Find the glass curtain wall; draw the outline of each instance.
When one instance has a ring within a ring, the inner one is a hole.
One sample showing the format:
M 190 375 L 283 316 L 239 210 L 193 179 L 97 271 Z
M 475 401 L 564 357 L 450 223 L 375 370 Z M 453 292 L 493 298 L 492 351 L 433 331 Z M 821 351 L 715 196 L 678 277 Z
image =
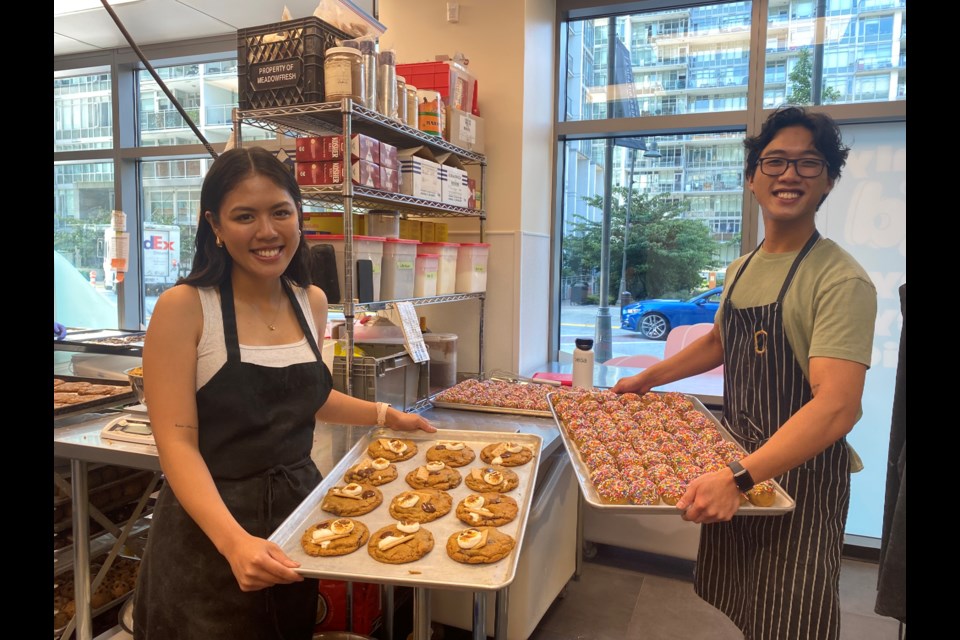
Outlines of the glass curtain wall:
M 587 0 L 558 0 L 559 30 L 557 137 L 558 150 L 553 341 L 558 361 L 569 361 L 575 337 L 594 337 L 600 344 L 596 360 L 642 354 L 662 359 L 669 332 L 677 326 L 712 321 L 716 310 L 708 298 L 724 283 L 726 265 L 762 240 L 763 231 L 756 202 L 745 188 L 743 138 L 756 132 L 771 110 L 784 104 L 810 105 L 833 115 L 854 151 L 833 199 L 849 181 L 866 180 L 871 187 L 852 187 L 857 208 L 878 197 L 884 202 L 882 219 L 868 219 L 896 230 L 905 216 L 905 189 L 889 191 L 864 177 L 878 170 L 905 172 L 906 53 L 905 0 L 771 0 L 767 2 L 682 2 L 673 0 L 603 5 Z M 900 338 L 897 296 L 884 294 L 864 403 L 873 403 L 854 433 L 861 435 L 868 470 L 854 480 L 855 490 L 864 492 L 851 510 L 847 532 L 879 538 L 885 458 L 893 384 L 883 357 Z M 905 232 L 887 247 L 875 243 L 866 223 L 832 224 L 826 234 L 859 257 L 877 284 L 878 292 L 897 291 L 888 281 L 905 282 Z M 863 124 L 881 128 L 885 143 L 876 143 L 875 130 L 855 126 Z M 878 252 L 893 250 L 899 259 L 892 262 Z M 850 221 L 862 220 L 867 214 L 850 212 Z

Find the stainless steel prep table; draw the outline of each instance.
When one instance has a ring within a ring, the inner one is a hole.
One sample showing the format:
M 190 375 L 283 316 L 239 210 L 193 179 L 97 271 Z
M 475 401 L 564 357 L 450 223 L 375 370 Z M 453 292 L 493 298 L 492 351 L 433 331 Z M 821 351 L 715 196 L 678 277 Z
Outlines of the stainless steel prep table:
M 75 418 L 67 424 L 54 429 L 54 456 L 71 460 L 71 469 L 74 480 L 72 488 L 74 538 L 75 588 L 77 607 L 77 640 L 92 640 L 92 625 L 90 604 L 89 543 L 86 472 L 88 463 L 106 463 L 160 472 L 160 465 L 155 446 L 101 439 L 100 431 L 115 415 L 90 414 L 89 419 Z M 563 445 L 553 419 L 503 414 L 477 413 L 435 408 L 422 412 L 438 429 L 450 429 L 538 434 L 542 439 L 542 447 L 536 463 L 541 464 Z M 429 594 L 427 589 L 417 588 L 414 592 L 414 640 L 428 640 L 430 627 Z M 495 638 L 505 639 L 508 587 L 496 592 Z M 485 638 L 486 600 L 482 592 L 474 595 L 474 638 Z M 387 602 L 386 612 L 392 615 L 392 603 Z M 351 430 L 366 429 L 352 426 Z
M 54 456 L 70 460 L 74 565 L 74 588 L 76 607 L 75 618 L 64 633 L 65 638 L 75 623 L 77 640 L 92 640 L 92 622 L 90 568 L 89 521 L 90 514 L 88 501 L 87 468 L 88 463 L 104 463 L 154 471 L 155 477 L 141 498 L 137 511 L 130 521 L 132 525 L 160 477 L 159 460 L 155 446 L 101 439 L 100 434 L 103 427 L 119 414 L 90 414 L 54 422 Z M 111 554 L 111 559 L 122 544 L 129 529 L 125 527 L 124 534 L 118 540 Z

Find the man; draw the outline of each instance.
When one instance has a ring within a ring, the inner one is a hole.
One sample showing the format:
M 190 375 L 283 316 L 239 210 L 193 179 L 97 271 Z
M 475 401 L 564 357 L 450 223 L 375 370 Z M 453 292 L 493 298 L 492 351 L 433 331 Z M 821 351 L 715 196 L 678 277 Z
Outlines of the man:
M 761 206 L 766 238 L 754 252 L 733 262 L 713 331 L 671 358 L 617 383 L 614 392 L 641 392 L 724 364 L 723 425 L 749 453 L 738 462 L 693 480 L 677 505 L 686 520 L 703 524 L 695 580 L 695 592 L 729 616 L 749 639 L 837 638 L 839 634 L 839 578 L 844 529 L 849 503 L 850 455 L 844 438 L 859 418 L 865 374 L 870 362 L 876 307 L 876 290 L 862 267 L 833 241 L 819 237 L 815 223 L 816 212 L 838 179 L 848 153 L 835 123 L 827 116 L 789 106 L 770 115 L 757 136 L 746 139 L 748 185 Z M 796 502 L 795 511 L 783 516 L 734 518 L 744 493 L 755 483 L 775 478 Z

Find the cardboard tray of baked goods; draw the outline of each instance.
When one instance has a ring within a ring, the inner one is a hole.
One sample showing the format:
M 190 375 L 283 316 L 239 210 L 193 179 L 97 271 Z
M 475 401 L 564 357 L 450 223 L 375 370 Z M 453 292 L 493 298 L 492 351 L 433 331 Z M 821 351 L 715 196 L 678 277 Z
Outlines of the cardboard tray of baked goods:
M 112 394 L 107 396 L 98 395 L 87 401 L 75 402 L 61 406 L 56 401 L 55 395 L 54 418 L 84 413 L 95 410 L 120 406 L 136 401 L 136 395 L 128 381 L 111 379 L 82 377 L 63 375 L 54 375 L 54 380 L 61 380 L 67 383 L 87 383 L 91 385 L 102 385 L 111 387 Z M 54 393 L 58 393 L 55 381 Z M 84 396 L 78 396 L 74 399 L 79 399 Z
M 542 439 L 540 435 L 501 432 L 442 429 L 435 433 L 398 431 L 374 428 L 360 439 L 357 443 L 270 537 L 291 558 L 301 564 L 297 572 L 309 577 L 390 584 L 406 586 L 480 591 L 501 589 L 513 583 L 535 485 L 542 447 Z M 476 454 L 472 462 L 456 468 L 464 479 L 475 469 L 485 469 L 491 466 L 481 460 L 481 450 L 489 445 L 505 442 L 521 445 L 532 452 L 532 460 L 522 465 L 504 468 L 517 473 L 517 487 L 500 495 L 515 499 L 518 508 L 516 518 L 495 528 L 514 539 L 514 547 L 503 559 L 487 564 L 466 564 L 452 559 L 447 552 L 448 539 L 471 527 L 456 517 L 457 506 L 468 495 L 480 493 L 467 487 L 463 480 L 457 487 L 446 490 L 453 502 L 449 513 L 420 526 L 433 535 L 433 548 L 421 558 L 402 564 L 390 564 L 374 559 L 367 547 L 380 529 L 398 523 L 389 512 L 390 502 L 399 494 L 413 489 L 405 477 L 427 463 L 425 452 L 436 443 L 462 442 Z M 376 487 L 383 494 L 383 501 L 368 514 L 348 517 L 367 526 L 369 541 L 347 555 L 314 557 L 305 552 L 301 540 L 307 530 L 318 523 L 337 520 L 340 516 L 321 510 L 322 502 L 332 488 L 345 486 L 344 474 L 353 466 L 369 457 L 368 447 L 381 439 L 413 440 L 417 448 L 416 454 L 408 460 L 395 462 L 398 473 L 396 479 Z
M 549 394 L 548 399 L 553 417 L 557 425 L 564 445 L 568 453 L 585 501 L 593 507 L 607 510 L 646 514 L 678 515 L 682 512 L 674 506 L 661 501 L 655 505 L 623 504 L 609 502 L 601 498 L 591 478 L 590 469 L 586 464 L 575 441 L 571 437 L 569 431 L 561 418 L 557 413 L 555 405 L 556 394 Z M 758 506 L 751 503 L 742 504 L 735 515 L 750 516 L 772 516 L 786 514 L 795 508 L 795 502 L 777 482 L 771 481 L 774 488 L 774 503 L 770 506 Z M 695 396 L 684 394 L 673 394 L 683 396 L 693 405 L 694 409 L 706 416 L 725 440 L 732 442 L 746 455 L 746 453 L 710 411 Z M 658 392 L 647 392 L 656 395 L 663 395 Z

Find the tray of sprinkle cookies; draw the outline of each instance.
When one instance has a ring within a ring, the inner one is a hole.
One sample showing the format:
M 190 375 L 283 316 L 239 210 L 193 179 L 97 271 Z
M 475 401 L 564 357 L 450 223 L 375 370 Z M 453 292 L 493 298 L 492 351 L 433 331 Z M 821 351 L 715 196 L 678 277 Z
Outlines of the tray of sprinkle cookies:
M 688 483 L 700 475 L 724 468 L 728 462 L 742 459 L 746 454 L 743 449 L 696 397 L 674 392 L 649 392 L 641 396 L 633 393 L 615 394 L 607 389 L 561 395 L 549 394 L 548 401 L 586 502 L 594 507 L 635 513 L 680 515 L 675 505 L 685 492 Z M 742 497 L 736 516 L 772 516 L 786 514 L 795 508 L 795 502 L 776 481 L 760 482 Z
M 434 433 L 373 429 L 359 441 L 270 537 L 291 558 L 301 564 L 297 571 L 309 577 L 476 591 L 501 589 L 513 583 L 535 485 L 542 442 L 540 435 L 444 429 Z

